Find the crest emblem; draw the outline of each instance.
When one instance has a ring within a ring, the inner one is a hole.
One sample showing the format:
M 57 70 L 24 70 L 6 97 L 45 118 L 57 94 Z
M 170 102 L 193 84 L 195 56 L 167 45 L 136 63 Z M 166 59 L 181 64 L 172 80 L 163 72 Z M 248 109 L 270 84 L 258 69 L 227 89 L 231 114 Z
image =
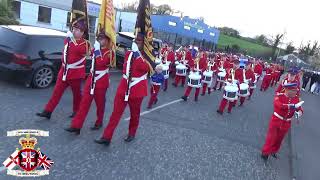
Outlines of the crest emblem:
M 37 140 L 35 137 L 31 137 L 31 135 L 38 136 L 49 136 L 49 132 L 45 131 L 37 130 L 17 130 L 13 131 L 8 131 L 6 136 L 21 136 L 25 135 L 26 136 L 19 139 L 19 144 L 21 145 L 21 149 L 17 148 L 2 164 L 7 168 L 7 174 L 15 176 L 26 177 L 44 176 L 49 174 L 49 170 L 54 162 L 44 154 L 40 150 L 40 148 L 35 149 L 35 145 L 37 144 Z M 18 167 L 22 170 L 15 170 L 16 167 Z

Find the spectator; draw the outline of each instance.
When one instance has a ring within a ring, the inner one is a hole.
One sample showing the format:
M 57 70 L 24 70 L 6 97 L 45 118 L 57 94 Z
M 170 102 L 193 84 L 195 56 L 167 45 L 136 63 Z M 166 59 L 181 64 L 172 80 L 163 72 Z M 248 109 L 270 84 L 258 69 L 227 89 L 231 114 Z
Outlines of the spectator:
M 318 77 L 317 73 L 314 71 L 312 74 L 311 78 L 310 89 L 309 87 L 309 92 L 311 92 L 311 88 L 313 84 L 317 81 L 317 77 Z
M 310 79 L 312 74 L 311 73 L 310 71 L 306 70 L 304 70 L 303 76 L 302 80 L 303 78 L 303 81 L 302 90 L 305 91 L 305 89 Z

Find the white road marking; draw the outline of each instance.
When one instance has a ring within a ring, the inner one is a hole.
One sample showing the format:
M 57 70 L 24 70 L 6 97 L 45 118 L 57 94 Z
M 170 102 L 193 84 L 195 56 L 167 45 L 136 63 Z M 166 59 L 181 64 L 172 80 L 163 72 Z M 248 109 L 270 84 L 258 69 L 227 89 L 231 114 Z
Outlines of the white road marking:
M 6 168 L 3 166 L 0 167 L 0 172 L 4 171 Z
M 162 108 L 170 105 L 173 104 L 183 101 L 183 99 L 177 99 L 179 100 L 175 100 L 159 106 L 154 108 L 150 110 L 145 111 L 141 113 L 140 112 L 140 116 L 142 116 L 146 114 L 148 114 L 152 112 Z M 126 121 L 130 120 L 130 117 L 127 117 L 129 118 L 123 119 Z

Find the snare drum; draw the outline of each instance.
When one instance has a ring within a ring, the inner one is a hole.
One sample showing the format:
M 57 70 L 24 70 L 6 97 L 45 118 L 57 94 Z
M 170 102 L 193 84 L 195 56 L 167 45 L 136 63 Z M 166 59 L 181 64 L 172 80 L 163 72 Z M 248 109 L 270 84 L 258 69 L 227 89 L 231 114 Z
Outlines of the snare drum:
M 175 61 L 175 65 L 179 65 L 180 64 L 179 61 Z
M 226 72 L 224 71 L 218 73 L 217 81 L 222 82 L 224 82 L 224 79 L 226 75 Z
M 162 64 L 163 69 L 162 73 L 163 73 L 165 79 L 168 79 L 169 77 L 169 66 Z
M 203 76 L 204 74 L 204 78 L 202 82 L 208 84 L 210 86 L 212 82 L 213 72 L 214 71 L 204 71 Z
M 226 87 L 225 85 L 223 98 L 228 99 L 226 100 L 233 101 L 238 99 L 238 98 L 237 94 L 239 89 L 238 89 L 237 85 L 229 84 Z
M 176 67 L 176 75 L 181 76 L 186 76 L 187 74 L 187 69 L 186 65 L 180 63 L 180 65 L 179 63 Z
M 199 72 L 190 72 L 190 76 L 189 74 L 188 79 L 189 77 L 188 82 L 188 86 L 198 88 L 202 87 L 201 86 L 201 74 L 200 76 Z
M 241 83 L 239 86 L 240 88 L 238 96 L 242 97 L 246 97 L 250 95 L 249 89 L 249 85 L 245 83 Z

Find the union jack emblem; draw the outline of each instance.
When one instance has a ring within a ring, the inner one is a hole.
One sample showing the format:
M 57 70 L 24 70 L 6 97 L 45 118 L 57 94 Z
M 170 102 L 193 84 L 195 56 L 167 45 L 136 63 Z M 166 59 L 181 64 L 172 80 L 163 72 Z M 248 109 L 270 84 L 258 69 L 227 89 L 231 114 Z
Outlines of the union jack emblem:
M 19 162 L 19 166 L 23 169 L 27 171 L 31 171 L 35 169 L 37 166 L 37 164 L 38 152 L 32 149 L 25 149 L 20 151 Z
M 39 151 L 38 153 L 39 153 L 38 161 L 38 165 L 36 166 L 39 166 L 43 168 L 45 170 L 49 170 L 52 165 L 53 163 L 54 165 L 54 162 L 44 154 L 43 153 Z

